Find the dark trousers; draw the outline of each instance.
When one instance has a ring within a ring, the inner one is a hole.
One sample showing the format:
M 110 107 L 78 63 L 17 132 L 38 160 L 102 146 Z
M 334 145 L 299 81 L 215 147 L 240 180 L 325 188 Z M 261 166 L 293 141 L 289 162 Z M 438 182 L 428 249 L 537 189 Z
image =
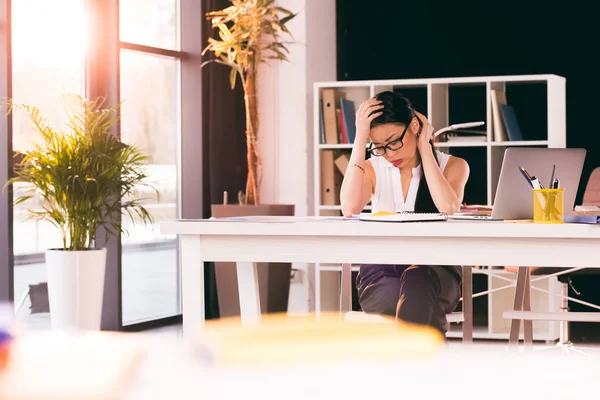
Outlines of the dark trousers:
M 357 280 L 357 286 L 360 306 L 364 312 L 390 316 L 407 322 L 431 326 L 445 334 L 447 327 L 446 314 L 455 311 L 461 296 L 461 277 L 456 272 L 456 267 L 435 266 L 395 265 L 371 265 L 361 265 Z

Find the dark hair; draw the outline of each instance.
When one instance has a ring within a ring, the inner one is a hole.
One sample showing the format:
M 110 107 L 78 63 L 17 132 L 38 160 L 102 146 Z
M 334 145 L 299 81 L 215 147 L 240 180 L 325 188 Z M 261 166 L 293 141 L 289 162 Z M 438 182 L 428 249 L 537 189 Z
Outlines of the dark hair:
M 375 111 L 377 112 L 381 111 L 383 113 L 371 122 L 371 128 L 380 125 L 392 123 L 408 125 L 415 116 L 415 111 L 412 102 L 405 96 L 395 92 L 389 91 L 384 91 L 375 96 L 376 99 L 382 101 L 383 109 Z
M 382 115 L 374 119 L 371 123 L 371 127 L 374 127 L 385 124 L 403 124 L 407 125 L 416 117 L 414 107 L 411 101 L 403 95 L 392 91 L 384 91 L 375 96 L 376 99 L 382 101 L 383 109 L 374 112 L 382 111 Z M 438 212 L 437 208 L 434 203 L 429 190 L 428 184 L 423 174 L 420 181 L 415 203 L 415 212 Z M 434 148 L 434 157 L 439 166 L 439 161 Z M 421 126 L 421 121 L 417 119 Z

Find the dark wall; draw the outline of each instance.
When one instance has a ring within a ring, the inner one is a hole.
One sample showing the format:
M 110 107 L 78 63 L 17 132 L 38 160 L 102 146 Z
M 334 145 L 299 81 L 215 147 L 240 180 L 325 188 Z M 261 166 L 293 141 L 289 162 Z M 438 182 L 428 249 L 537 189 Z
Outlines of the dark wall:
M 416 78 L 530 74 L 557 74 L 567 79 L 567 147 L 584 147 L 588 151 L 578 198 L 580 204 L 584 184 L 593 168 L 600 165 L 600 133 L 595 123 L 596 101 L 600 88 L 596 75 L 600 68 L 596 55 L 596 18 L 581 1 L 562 2 L 560 7 L 552 7 L 547 1 L 529 0 L 466 0 L 454 1 L 442 0 L 396 1 L 373 0 L 367 1 L 337 0 L 338 58 L 338 80 L 393 79 Z
M 600 83 L 596 78 L 599 71 L 596 16 L 583 1 L 558 2 L 553 8 L 548 1 L 528 0 L 465 0 L 455 1 L 441 0 L 395 1 L 373 0 L 367 1 L 337 0 L 338 60 L 338 80 L 398 79 L 413 78 L 532 74 L 556 74 L 565 77 L 567 82 L 567 147 L 586 147 L 587 155 L 577 201 L 580 205 L 583 190 L 592 169 L 600 165 L 600 133 L 596 123 L 597 111 L 597 99 L 600 92 Z M 575 276 L 574 285 L 583 293 L 579 298 L 600 304 L 600 276 Z M 596 324 L 571 323 L 574 340 L 600 339 L 600 326 Z M 588 308 L 571 303 L 572 311 L 593 311 Z

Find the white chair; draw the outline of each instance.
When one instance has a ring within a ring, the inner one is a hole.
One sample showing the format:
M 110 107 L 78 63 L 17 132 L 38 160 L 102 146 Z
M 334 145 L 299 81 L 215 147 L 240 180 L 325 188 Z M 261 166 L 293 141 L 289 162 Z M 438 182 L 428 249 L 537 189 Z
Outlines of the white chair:
M 350 322 L 373 323 L 390 323 L 392 320 L 376 314 L 352 311 L 352 265 L 348 263 L 342 265 L 341 294 L 341 300 L 340 308 L 345 321 Z M 473 331 L 472 300 L 472 266 L 462 266 L 463 271 L 462 294 L 462 311 L 449 314 L 446 316 L 448 323 L 462 323 L 462 336 L 463 342 L 472 342 Z

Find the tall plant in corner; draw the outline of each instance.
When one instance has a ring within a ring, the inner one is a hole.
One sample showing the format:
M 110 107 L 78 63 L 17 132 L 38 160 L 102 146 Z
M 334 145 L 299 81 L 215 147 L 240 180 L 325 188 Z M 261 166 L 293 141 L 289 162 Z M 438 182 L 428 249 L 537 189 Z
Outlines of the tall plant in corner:
M 87 329 L 99 329 L 106 264 L 106 250 L 98 245 L 96 235 L 98 228 L 103 227 L 106 233 L 105 240 L 112 234 L 125 233 L 121 221 L 122 214 L 144 222 L 151 222 L 152 218 L 136 195 L 137 188 L 145 185 L 146 174 L 144 166 L 146 156 L 135 147 L 123 143 L 111 133 L 119 118 L 119 105 L 105 108 L 105 99 L 101 98 L 91 101 L 76 94 L 69 94 L 64 97 L 68 118 L 65 129 L 59 129 L 48 122 L 37 107 L 9 101 L 9 112 L 24 111 L 30 118 L 36 131 L 41 135 L 41 141 L 23 154 L 14 172 L 15 176 L 9 183 L 16 185 L 22 182 L 30 184 L 31 189 L 16 198 L 15 203 L 19 204 L 39 195 L 41 204 L 36 208 L 28 209 L 32 217 L 49 221 L 61 230 L 62 248 L 46 250 L 46 263 L 52 324 L 54 328 L 77 327 Z
M 279 39 L 282 33 L 292 36 L 285 24 L 297 15 L 284 8 L 276 6 L 274 0 L 231 0 L 232 5 L 222 10 L 207 13 L 207 17 L 211 20 L 212 28 L 217 30 L 219 38 L 209 38 L 209 43 L 202 54 L 210 51 L 214 53 L 215 59 L 207 61 L 201 65 L 213 62 L 223 64 L 231 68 L 230 75 L 231 89 L 235 87 L 237 76 L 239 76 L 244 92 L 246 123 L 246 134 L 248 174 L 245 195 L 241 200 L 246 204 L 259 205 L 259 190 L 262 179 L 262 164 L 258 149 L 258 129 L 259 125 L 258 114 L 257 74 L 259 65 L 270 59 L 286 61 L 289 53 L 285 43 Z

